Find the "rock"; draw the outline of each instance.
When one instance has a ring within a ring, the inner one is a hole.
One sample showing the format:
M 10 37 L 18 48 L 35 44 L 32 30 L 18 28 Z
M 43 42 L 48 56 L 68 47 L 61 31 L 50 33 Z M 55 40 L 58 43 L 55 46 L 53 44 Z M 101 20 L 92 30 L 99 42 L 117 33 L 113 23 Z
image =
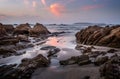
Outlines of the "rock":
M 30 31 L 30 35 L 33 36 L 38 36 L 44 34 L 42 35 L 50 34 L 50 33 L 45 26 L 41 25 L 43 24 L 36 23 L 36 24 Z
M 105 78 L 103 79 L 120 79 L 120 69 L 119 65 L 120 61 L 119 59 L 120 59 L 117 55 L 116 57 L 114 57 L 110 60 L 101 66 L 99 70 L 100 72 L 100 76 L 103 77 Z
M 90 76 L 86 76 L 82 79 L 90 79 Z
M 94 64 L 94 65 L 98 66 L 103 64 L 109 60 L 108 56 L 103 56 L 105 57 L 99 57 L 95 59 Z
M 92 62 L 89 60 L 85 60 L 78 62 L 78 64 L 79 66 L 84 65 L 90 64 Z
M 17 51 L 10 49 L 4 49 L 0 48 L 0 56 L 4 57 L 3 58 L 11 56 L 17 53 L 15 52 Z
M 76 39 L 77 43 L 82 44 L 91 45 L 106 46 L 117 48 L 120 48 L 120 42 L 117 41 L 120 41 L 120 25 L 115 25 L 117 26 L 107 27 L 109 26 L 104 27 L 94 26 L 89 26 L 88 28 L 84 29 L 83 29 L 79 32 L 76 33 Z
M 39 54 L 39 55 L 31 59 L 26 58 L 22 60 L 22 62 L 18 67 L 18 69 L 23 70 L 25 70 L 32 67 L 34 68 L 43 67 L 47 67 L 49 64 L 50 63 L 48 59 L 46 59 L 43 55 Z
M 49 60 L 44 57 L 43 55 L 39 54 L 39 55 L 31 59 L 27 58 L 23 59 L 21 62 L 21 64 L 16 67 L 15 66 L 17 65 L 7 65 L 0 67 L 0 73 L 1 71 L 0 75 L 0 79 L 30 79 L 33 72 L 38 68 L 42 67 L 46 67 L 50 64 Z
M 12 34 L 14 30 L 14 29 L 13 25 L 9 24 L 4 24 L 3 26 L 8 34 Z
M 28 40 L 28 36 L 24 35 L 18 35 L 18 37 L 17 37 L 20 41 L 25 42 L 31 42 Z
M 5 27 L 2 26 L 4 25 L 0 24 L 0 37 L 6 36 L 7 34 L 6 29 L 5 31 Z
M 83 55 L 79 56 L 72 57 L 69 59 L 60 61 L 59 63 L 62 65 L 69 65 L 74 64 L 83 65 L 90 64 L 90 61 L 88 56 L 86 55 Z
M 118 51 L 114 49 L 113 49 L 111 49 L 106 52 L 110 53 L 114 53 Z
M 93 52 L 92 51 L 92 48 L 90 47 L 86 47 L 88 48 L 84 49 L 82 53 L 84 54 L 89 53 Z
M 48 52 L 47 58 L 48 57 L 49 57 L 53 56 L 61 50 L 58 48 L 53 48 L 55 49 L 50 49 Z
M 40 50 L 44 50 L 55 49 L 57 47 L 53 46 L 46 46 L 41 48 L 40 49 Z
M 17 45 L 15 44 L 19 42 L 19 40 L 15 37 L 11 37 L 8 36 L 0 38 L 0 45 L 13 45 L 11 44 L 15 45 Z
M 21 24 L 16 27 L 13 34 L 16 35 L 20 35 L 18 34 L 22 35 L 20 34 L 24 35 L 22 34 L 29 35 L 29 31 L 31 28 L 29 24 L 27 23 L 25 24 Z

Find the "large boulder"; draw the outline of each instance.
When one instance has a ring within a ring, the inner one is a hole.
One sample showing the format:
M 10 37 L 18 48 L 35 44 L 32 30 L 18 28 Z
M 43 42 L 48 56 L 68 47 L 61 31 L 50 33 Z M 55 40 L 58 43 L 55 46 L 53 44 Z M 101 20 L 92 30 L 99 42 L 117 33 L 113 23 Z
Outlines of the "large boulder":
M 50 33 L 44 25 L 37 23 L 36 24 L 30 31 L 30 35 L 33 36 L 38 36 L 42 34 L 46 34 L 44 35 L 49 34 L 50 34 Z
M 24 34 L 29 35 L 29 31 L 31 28 L 29 24 L 27 23 L 25 24 L 21 24 L 16 27 L 14 31 L 14 35 Z
M 120 48 L 120 41 L 119 43 L 120 39 L 120 25 L 116 25 L 116 26 L 109 27 L 109 26 L 104 27 L 94 26 L 89 26 L 88 28 L 84 29 L 83 29 L 79 32 L 76 33 L 76 39 L 77 43 L 91 45 L 107 46 L 111 47 Z
M 40 54 L 35 57 L 31 59 L 27 58 L 24 59 L 20 62 L 22 62 L 18 67 L 18 69 L 22 71 L 26 71 L 28 69 L 34 68 L 45 67 L 49 66 L 50 62 L 47 58 Z

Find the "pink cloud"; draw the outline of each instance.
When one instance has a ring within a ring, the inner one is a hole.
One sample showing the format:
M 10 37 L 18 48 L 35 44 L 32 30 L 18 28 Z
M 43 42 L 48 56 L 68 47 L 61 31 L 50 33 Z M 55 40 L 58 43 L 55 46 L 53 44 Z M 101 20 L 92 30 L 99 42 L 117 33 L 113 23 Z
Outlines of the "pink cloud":
M 50 10 L 54 15 L 59 16 L 61 15 L 64 10 L 65 12 L 65 7 L 63 5 L 56 3 L 50 5 Z
M 46 0 L 41 0 L 42 3 L 45 7 L 46 5 Z
M 84 10 L 88 10 L 86 11 L 91 10 L 103 7 L 103 5 L 86 5 L 88 6 L 84 6 L 80 9 Z

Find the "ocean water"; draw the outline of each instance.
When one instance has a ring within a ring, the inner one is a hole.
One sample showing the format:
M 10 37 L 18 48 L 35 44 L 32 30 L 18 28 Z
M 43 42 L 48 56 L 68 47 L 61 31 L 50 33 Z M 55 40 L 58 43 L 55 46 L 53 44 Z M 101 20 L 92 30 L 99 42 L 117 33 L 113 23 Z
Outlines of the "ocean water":
M 52 61 L 51 66 L 57 66 L 59 65 L 59 61 L 62 60 L 69 58 L 72 56 L 76 56 L 81 55 L 81 52 L 77 50 L 75 50 L 76 43 L 75 34 L 82 29 L 87 27 L 92 24 L 90 24 L 86 25 L 88 24 L 70 24 L 62 25 L 64 24 L 58 25 L 46 24 L 45 26 L 47 27 L 50 32 L 66 32 L 57 36 L 53 36 L 48 38 L 48 39 L 41 41 L 39 42 L 46 42 L 40 45 L 37 45 L 32 48 L 30 48 L 22 50 L 20 51 L 26 51 L 26 53 L 19 56 L 12 56 L 5 58 L 0 59 L 0 65 L 11 64 L 20 64 L 22 59 L 25 58 L 32 58 L 38 55 L 39 54 L 41 54 L 45 56 L 46 58 L 47 54 L 47 49 L 46 51 L 40 50 L 41 47 L 48 46 L 55 46 L 59 48 L 60 48 L 61 51 L 58 54 L 57 52 L 57 57 L 52 58 L 51 61 L 51 63 Z M 33 41 L 35 41 L 31 39 L 33 38 L 29 38 Z M 32 25 L 31 27 L 33 27 Z

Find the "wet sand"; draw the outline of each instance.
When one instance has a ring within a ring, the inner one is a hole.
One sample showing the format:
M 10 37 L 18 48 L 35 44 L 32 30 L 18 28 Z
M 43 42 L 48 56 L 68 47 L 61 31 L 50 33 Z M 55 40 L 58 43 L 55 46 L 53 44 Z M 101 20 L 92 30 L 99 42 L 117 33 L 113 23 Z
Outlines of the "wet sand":
M 48 69 L 44 68 L 46 69 L 43 68 L 37 69 L 33 74 L 31 79 L 84 79 L 85 76 L 90 76 L 90 79 L 99 79 L 100 78 L 99 75 L 99 67 L 96 67 L 91 64 L 89 65 L 79 66 L 75 65 L 71 65 L 62 67 L 54 68 L 55 67 L 51 68 L 46 68 Z

